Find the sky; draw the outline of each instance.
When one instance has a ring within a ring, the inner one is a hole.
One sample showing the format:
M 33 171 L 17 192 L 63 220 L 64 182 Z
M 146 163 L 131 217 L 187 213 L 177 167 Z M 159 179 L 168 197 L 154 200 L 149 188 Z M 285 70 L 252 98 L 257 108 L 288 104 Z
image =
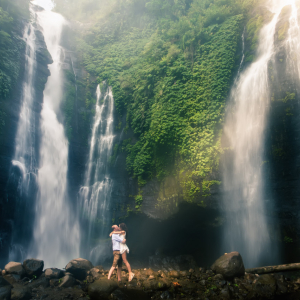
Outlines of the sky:
M 46 10 L 52 10 L 54 6 L 54 4 L 52 0 L 36 0 L 32 1 L 33 4 L 38 5 L 42 7 Z

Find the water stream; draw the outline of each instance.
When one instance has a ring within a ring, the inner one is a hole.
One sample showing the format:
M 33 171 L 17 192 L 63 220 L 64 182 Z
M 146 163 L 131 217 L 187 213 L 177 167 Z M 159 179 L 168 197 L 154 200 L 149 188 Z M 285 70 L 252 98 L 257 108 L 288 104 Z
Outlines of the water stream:
M 271 97 L 269 65 L 274 63 L 275 56 L 277 49 L 275 45 L 275 32 L 282 8 L 290 3 L 293 12 L 290 21 L 289 37 L 287 41 L 288 52 L 293 59 L 297 58 L 295 74 L 299 77 L 299 40 L 299 29 L 296 2 L 295 0 L 277 0 L 267 2 L 267 7 L 273 15 L 272 20 L 261 29 L 257 54 L 257 59 L 241 73 L 231 92 L 230 108 L 226 118 L 224 133 L 228 141 L 230 150 L 224 165 L 223 178 L 224 190 L 223 207 L 226 213 L 226 220 L 224 232 L 224 252 L 238 251 L 242 254 L 246 267 L 257 266 L 263 263 L 273 263 L 276 251 L 271 242 L 269 230 L 270 223 L 266 216 L 266 204 L 269 202 L 265 195 L 265 184 L 264 171 L 265 158 L 264 149 L 266 122 L 268 118 Z
M 62 78 L 61 65 L 62 49 L 60 45 L 60 41 L 63 28 L 66 24 L 65 19 L 59 14 L 45 10 L 37 13 L 38 17 L 38 23 L 42 28 L 45 40 L 48 50 L 52 56 L 53 62 L 49 67 L 51 75 L 49 77 L 44 92 L 44 100 L 41 115 L 41 133 L 40 160 L 38 176 L 39 191 L 35 216 L 34 237 L 32 247 L 31 256 L 45 260 L 46 267 L 51 266 L 64 267 L 70 259 L 75 258 L 79 256 L 79 245 L 80 239 L 79 230 L 79 226 L 68 198 L 67 187 L 68 155 L 68 143 L 62 123 L 57 119 L 61 112 L 60 108 L 62 97 Z
M 108 221 L 110 216 L 109 209 L 110 199 L 113 183 L 109 175 L 109 162 L 112 152 L 114 136 L 113 133 L 113 122 L 114 102 L 112 92 L 110 87 L 105 87 L 105 83 L 103 83 L 103 92 L 98 84 L 96 94 L 97 95 L 96 110 L 92 130 L 87 167 L 84 186 L 81 187 L 79 193 L 79 200 L 82 212 L 82 217 L 87 224 L 87 234 L 85 244 L 87 245 L 90 258 L 93 261 L 97 261 L 102 251 L 102 246 L 92 242 L 92 239 L 103 238 L 102 226 Z M 101 226 L 100 231 L 94 232 L 96 220 Z
M 21 103 L 21 107 L 15 143 L 15 150 L 14 157 L 12 161 L 12 165 L 9 183 L 17 178 L 17 198 L 19 202 L 16 207 L 14 226 L 11 243 L 11 247 L 9 255 L 9 260 L 21 260 L 25 258 L 26 248 L 23 244 L 25 239 L 29 237 L 28 232 L 31 222 L 25 219 L 24 215 L 28 216 L 35 199 L 34 191 L 36 187 L 37 161 L 36 163 L 36 120 L 34 108 L 34 102 L 35 96 L 34 85 L 36 65 L 36 42 L 35 29 L 33 25 L 37 16 L 30 4 L 30 11 L 31 21 L 25 26 L 23 38 L 26 43 L 25 58 L 25 74 L 22 88 Z

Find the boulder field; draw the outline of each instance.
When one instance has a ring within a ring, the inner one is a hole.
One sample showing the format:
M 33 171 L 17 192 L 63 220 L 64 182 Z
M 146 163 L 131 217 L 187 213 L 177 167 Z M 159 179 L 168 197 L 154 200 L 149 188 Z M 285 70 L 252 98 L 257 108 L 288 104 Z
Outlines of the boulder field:
M 93 266 L 90 261 L 80 258 L 71 260 L 64 269 L 50 268 L 43 270 L 44 261 L 36 259 L 28 259 L 23 262 L 9 262 L 0 273 L 0 300 L 46 300 L 70 299 L 87 300 L 110 299 L 119 300 L 184 299 L 188 300 L 195 299 L 212 300 L 243 299 L 300 299 L 300 278 L 291 274 L 289 278 L 283 273 L 258 275 L 245 272 L 244 266 L 241 255 L 237 252 L 231 252 L 222 256 L 216 260 L 210 269 L 200 268 L 185 270 L 154 270 L 150 268 L 134 269 L 135 276 L 132 281 L 128 283 L 128 274 L 124 265 L 122 269 L 122 283 L 117 282 L 116 271 L 111 280 L 107 280 L 108 270 L 104 270 L 102 266 Z

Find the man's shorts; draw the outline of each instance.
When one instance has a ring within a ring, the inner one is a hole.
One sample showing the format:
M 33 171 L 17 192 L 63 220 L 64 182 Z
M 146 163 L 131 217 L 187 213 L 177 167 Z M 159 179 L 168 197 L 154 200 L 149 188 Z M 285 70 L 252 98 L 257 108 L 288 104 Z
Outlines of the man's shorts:
M 122 259 L 120 253 L 120 251 L 113 251 L 113 255 L 114 257 L 112 266 L 115 267 L 117 267 L 118 264 L 118 267 L 122 267 Z

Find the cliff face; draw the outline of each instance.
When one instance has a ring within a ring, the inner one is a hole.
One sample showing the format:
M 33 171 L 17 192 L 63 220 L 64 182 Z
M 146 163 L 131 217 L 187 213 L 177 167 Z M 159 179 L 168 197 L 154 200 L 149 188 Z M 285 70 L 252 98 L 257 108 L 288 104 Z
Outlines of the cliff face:
M 21 256 L 22 249 L 21 245 L 26 249 L 30 241 L 34 217 L 36 186 L 33 193 L 24 198 L 24 195 L 20 194 L 20 184 L 22 175 L 19 169 L 12 166 L 12 161 L 15 151 L 15 140 L 20 113 L 24 79 L 27 75 L 25 69 L 25 43 L 27 42 L 22 40 L 23 32 L 26 26 L 26 21 L 21 21 L 20 17 L 15 23 L 11 36 L 17 46 L 17 49 L 14 58 L 14 63 L 18 65 L 19 71 L 15 81 L 12 82 L 11 90 L 7 98 L 3 99 L 1 110 L 5 113 L 5 122 L 2 127 L 0 145 L 0 188 L 1 192 L 0 205 L 0 241 L 0 265 L 6 264 L 8 257 L 9 247 L 16 247 L 19 256 Z M 35 95 L 33 103 L 33 111 L 35 122 L 35 152 L 38 154 L 39 144 L 39 122 L 45 84 L 49 75 L 48 64 L 52 63 L 52 61 L 45 44 L 43 35 L 39 28 L 35 27 L 36 43 L 36 67 L 34 81 L 34 85 Z M 12 52 L 14 49 L 7 48 Z M 38 162 L 38 155 L 35 160 Z

